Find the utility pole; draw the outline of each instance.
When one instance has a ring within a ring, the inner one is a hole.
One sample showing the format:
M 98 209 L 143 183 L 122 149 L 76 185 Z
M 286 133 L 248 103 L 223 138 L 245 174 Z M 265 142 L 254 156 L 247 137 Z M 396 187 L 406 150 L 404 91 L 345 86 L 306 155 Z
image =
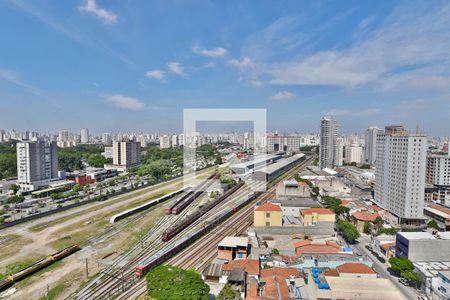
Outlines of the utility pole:
M 86 278 L 88 279 L 89 278 L 88 267 L 88 258 L 85 259 L 85 264 Z

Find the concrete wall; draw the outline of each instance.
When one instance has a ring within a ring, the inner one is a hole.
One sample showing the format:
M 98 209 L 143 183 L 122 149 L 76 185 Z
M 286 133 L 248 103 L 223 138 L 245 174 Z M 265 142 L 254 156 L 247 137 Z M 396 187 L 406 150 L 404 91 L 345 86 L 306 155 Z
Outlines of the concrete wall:
M 408 259 L 414 262 L 421 261 L 448 261 L 450 257 L 450 240 L 443 240 L 438 239 L 434 240 L 409 240 Z
M 313 226 L 294 226 L 296 227 L 291 226 L 287 227 L 285 226 L 269 227 L 257 227 L 255 224 L 254 231 L 259 235 L 289 235 L 299 233 L 303 233 L 306 235 L 335 235 L 334 226 L 334 222 L 323 222 L 317 224 Z

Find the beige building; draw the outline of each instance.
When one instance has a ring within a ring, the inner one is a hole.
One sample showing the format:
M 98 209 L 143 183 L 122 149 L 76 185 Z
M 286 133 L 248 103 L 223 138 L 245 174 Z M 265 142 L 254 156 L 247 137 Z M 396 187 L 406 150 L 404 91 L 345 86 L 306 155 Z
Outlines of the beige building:
M 125 170 L 129 168 L 135 167 L 140 165 L 141 161 L 141 153 L 140 142 L 132 141 L 113 141 L 113 163 L 114 167 Z
M 226 236 L 218 245 L 218 258 L 221 259 L 230 261 L 236 259 L 246 259 L 248 255 L 249 245 L 248 237 L 242 237 Z
M 286 180 L 277 184 L 276 193 L 276 199 L 279 200 L 292 200 L 304 197 L 309 197 L 310 195 L 310 187 L 304 182 L 298 182 L 295 180 Z
M 335 222 L 335 215 L 330 209 L 326 208 L 305 208 L 307 209 L 302 209 L 300 212 L 300 220 L 302 225 L 305 226 L 312 226 L 320 222 Z
M 262 205 L 255 208 L 254 213 L 254 227 L 263 227 L 267 226 L 269 227 L 278 226 L 282 226 L 282 210 L 280 206 L 275 204 L 267 203 Z

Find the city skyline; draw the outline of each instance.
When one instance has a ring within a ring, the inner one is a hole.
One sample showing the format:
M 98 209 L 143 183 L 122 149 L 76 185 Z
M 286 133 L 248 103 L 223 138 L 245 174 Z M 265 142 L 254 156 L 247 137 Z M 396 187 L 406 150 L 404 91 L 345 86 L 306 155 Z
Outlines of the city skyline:
M 413 129 L 420 123 L 421 130 L 430 135 L 447 135 L 449 128 L 441 125 L 439 120 L 448 118 L 450 109 L 449 44 L 447 37 L 450 23 L 450 5 L 444 1 L 428 2 L 412 2 L 394 1 L 370 5 L 353 1 L 344 3 L 318 2 L 286 3 L 282 6 L 254 2 L 213 4 L 204 0 L 198 3 L 150 2 L 129 5 L 100 1 L 73 0 L 62 4 L 55 1 L 39 3 L 22 0 L 11 0 L 0 3 L 0 22 L 6 47 L 0 49 L 4 61 L 0 66 L 0 109 L 3 113 L 0 127 L 4 129 L 51 131 L 66 129 L 73 132 L 87 127 L 94 132 L 139 131 L 181 131 L 183 108 L 267 108 L 268 130 L 317 132 L 319 125 L 317 121 L 322 115 L 334 115 L 340 125 L 340 132 L 361 132 L 371 125 L 382 128 L 386 125 L 401 124 Z

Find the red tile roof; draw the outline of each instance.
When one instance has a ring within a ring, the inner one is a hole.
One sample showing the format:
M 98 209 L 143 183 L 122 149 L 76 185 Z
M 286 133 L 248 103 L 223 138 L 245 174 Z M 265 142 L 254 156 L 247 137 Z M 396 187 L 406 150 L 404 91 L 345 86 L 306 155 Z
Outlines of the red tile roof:
M 325 243 L 313 243 L 308 240 L 304 240 L 306 241 L 301 241 L 294 244 L 295 250 L 296 248 L 296 253 L 297 255 L 308 254 L 337 254 L 341 251 L 341 246 L 340 246 L 334 242 L 330 241 L 326 241 Z
M 258 259 L 244 259 L 242 260 L 234 260 L 222 265 L 222 270 L 225 271 L 231 271 L 235 268 L 241 267 L 245 268 L 245 271 L 250 275 L 259 275 L 260 268 L 260 264 Z
M 301 212 L 303 215 L 316 213 L 319 214 L 335 214 L 330 209 L 326 208 L 305 208 L 307 209 L 302 209 Z
M 331 276 L 338 277 L 339 275 L 339 271 L 338 273 L 337 269 L 329 269 L 324 272 L 324 276 Z
M 290 299 L 289 289 L 286 283 L 286 279 L 287 279 L 292 275 L 296 277 L 300 276 L 298 269 L 294 268 L 284 268 L 276 267 L 274 268 L 261 270 L 261 278 L 265 279 L 265 283 L 262 294 L 262 299 Z
M 450 214 L 450 209 L 440 205 L 436 204 L 432 204 L 431 207 L 432 208 L 448 214 Z
M 381 248 L 386 251 L 395 246 L 396 242 L 394 241 L 392 242 L 386 243 L 381 245 Z
M 351 214 L 356 220 L 368 222 L 374 222 L 379 215 L 378 213 L 362 212 L 355 212 Z
M 279 211 L 281 212 L 282 210 L 279 205 L 277 205 L 270 203 L 266 203 L 256 208 L 255 211 Z
M 342 206 L 346 206 L 351 202 L 348 200 L 341 200 L 341 204 Z
M 346 263 L 342 265 L 341 265 L 336 268 L 337 269 L 339 273 L 343 273 L 362 274 L 376 274 L 376 272 L 371 268 L 364 264 L 360 263 Z

